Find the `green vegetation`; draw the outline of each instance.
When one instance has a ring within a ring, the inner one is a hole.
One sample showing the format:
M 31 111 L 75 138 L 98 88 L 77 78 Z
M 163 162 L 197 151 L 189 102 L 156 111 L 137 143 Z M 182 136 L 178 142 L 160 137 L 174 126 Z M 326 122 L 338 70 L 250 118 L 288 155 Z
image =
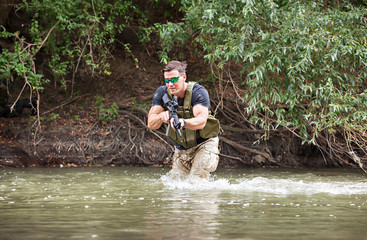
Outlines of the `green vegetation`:
M 98 111 L 99 118 L 98 118 L 102 125 L 106 125 L 111 121 L 117 119 L 118 113 L 118 105 L 114 101 L 110 106 L 106 106 L 105 102 L 105 98 L 98 95 L 96 97 L 95 105 Z
M 15 51 L 11 53 L 6 50 L 0 59 L 1 63 L 0 76 L 10 76 L 11 72 L 15 73 L 25 79 L 26 83 L 39 90 L 43 88 L 43 84 L 49 81 L 41 74 L 37 74 L 35 63 L 37 53 L 42 52 L 52 56 L 48 64 L 54 75 L 55 80 L 61 88 L 68 88 L 66 78 L 75 80 L 75 75 L 79 73 L 81 69 L 85 72 L 90 72 L 98 74 L 109 74 L 109 60 L 116 34 L 120 33 L 127 27 L 134 17 L 142 20 L 145 18 L 139 14 L 139 10 L 129 1 L 124 0 L 116 1 L 109 1 L 99 0 L 95 1 L 69 0 L 54 1 L 50 0 L 38 0 L 24 1 L 16 7 L 21 15 L 32 23 L 27 33 L 8 33 L 3 26 L 0 33 L 1 38 L 16 38 Z M 123 44 L 123 48 L 129 51 L 129 44 Z
M 170 50 L 171 46 L 191 42 L 201 47 L 208 64 L 213 65 L 230 75 L 232 71 L 230 66 L 240 66 L 244 93 L 240 96 L 248 105 L 246 111 L 251 121 L 266 130 L 284 127 L 295 133 L 306 142 L 323 145 L 319 140 L 334 141 L 335 135 L 339 134 L 346 137 L 346 144 L 354 143 L 366 152 L 367 106 L 367 92 L 366 88 L 367 72 L 367 17 L 366 13 L 367 1 L 336 1 L 284 1 L 260 0 L 236 1 L 220 0 L 216 1 L 182 0 L 185 16 L 184 23 L 166 23 L 163 32 L 167 47 L 163 50 Z
M 165 7 L 161 19 L 148 19 L 148 12 L 138 1 L 130 0 L 109 1 L 105 0 L 84 1 L 80 0 L 62 0 L 58 1 L 44 0 L 23 1 L 17 6 L 18 12 L 30 20 L 31 24 L 27 33 L 16 32 L 12 33 L 1 27 L 0 38 L 16 38 L 15 50 L 11 52 L 5 49 L 0 58 L 0 77 L 10 77 L 14 72 L 36 91 L 41 90 L 49 80 L 37 72 L 36 60 L 40 51 L 50 56 L 49 66 L 53 73 L 53 79 L 59 88 L 68 89 L 73 94 L 72 87 L 77 75 L 81 76 L 85 73 L 104 75 L 110 75 L 109 62 L 113 48 L 117 45 L 131 55 L 130 44 L 119 42 L 115 36 L 133 25 L 141 43 L 148 44 L 156 33 L 159 37 L 162 48 L 158 55 L 163 63 L 175 58 L 188 58 L 182 46 L 188 46 L 199 56 L 203 56 L 208 66 L 202 67 L 213 69 L 213 77 L 208 76 L 206 82 L 213 83 L 213 80 L 231 83 L 234 89 L 242 89 L 235 94 L 247 104 L 245 111 L 246 116 L 256 126 L 266 130 L 266 134 L 273 129 L 285 128 L 301 138 L 304 143 L 312 143 L 338 156 L 355 149 L 365 154 L 367 150 L 366 132 L 367 128 L 367 17 L 366 13 L 367 1 L 325 0 L 300 1 L 292 0 L 180 0 L 155 0 L 147 1 L 146 6 L 152 6 L 156 9 Z M 117 116 L 117 105 L 105 106 L 103 97 L 97 96 L 96 104 L 103 125 Z M 184 19 L 178 19 L 169 14 L 173 11 L 177 11 L 179 6 Z M 345 142 L 336 145 L 332 145 L 341 139 Z M 138 59 L 133 57 L 137 64 Z
M 53 113 L 52 112 L 50 118 L 49 116 L 49 121 L 54 120 L 56 120 L 59 116 L 59 114 Z

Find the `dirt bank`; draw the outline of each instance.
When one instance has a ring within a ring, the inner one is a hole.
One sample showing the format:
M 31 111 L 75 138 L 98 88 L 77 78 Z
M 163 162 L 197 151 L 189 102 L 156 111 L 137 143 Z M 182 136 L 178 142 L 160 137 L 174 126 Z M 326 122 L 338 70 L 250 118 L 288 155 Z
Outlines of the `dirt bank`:
M 172 152 L 172 145 L 165 135 L 163 130 L 151 131 L 147 128 L 146 119 L 152 96 L 157 87 L 162 84 L 162 66 L 156 55 L 149 54 L 140 46 L 132 48 L 134 56 L 141 60 L 137 63 L 124 52 L 116 52 L 111 63 L 111 74 L 107 76 L 78 75 L 76 83 L 61 91 L 56 82 L 51 81 L 41 94 L 40 111 L 41 124 L 37 124 L 37 116 L 29 116 L 27 110 L 20 116 L 9 118 L 1 118 L 0 139 L 0 167 L 45 167 L 74 166 L 113 166 L 126 165 L 149 166 L 169 166 Z M 222 125 L 224 132 L 220 137 L 220 167 L 350 167 L 355 165 L 349 164 L 336 164 L 323 155 L 317 148 L 311 145 L 302 145 L 300 139 L 290 132 L 283 130 L 274 131 L 264 138 L 264 132 L 251 124 L 243 115 L 244 103 L 240 102 L 231 88 L 222 89 L 216 82 L 201 82 L 201 79 L 207 79 L 211 74 L 199 57 L 193 57 L 188 63 L 188 80 L 194 80 L 206 86 L 210 93 L 212 108 Z M 20 85 L 13 86 L 10 104 L 14 101 L 22 85 L 20 80 Z M 47 75 L 49 71 L 46 66 L 42 71 Z M 103 113 L 111 119 L 101 118 Z M 253 144 L 261 138 L 258 144 Z
M 151 131 L 146 127 L 146 119 L 152 96 L 157 87 L 161 84 L 161 71 L 162 65 L 157 61 L 151 61 L 141 62 L 137 65 L 130 59 L 122 54 L 112 64 L 113 73 L 107 78 L 93 77 L 81 77 L 73 89 L 74 95 L 68 96 L 71 90 L 67 89 L 63 92 L 56 92 L 51 83 L 41 95 L 40 113 L 41 125 L 36 124 L 37 116 L 29 116 L 26 111 L 21 116 L 10 118 L 1 118 L 0 140 L 0 167 L 40 167 L 77 166 L 117 166 L 121 165 L 160 166 L 170 165 L 170 157 L 172 153 L 172 144 L 165 136 L 163 130 Z M 220 137 L 221 156 L 220 167 L 313 167 L 326 166 L 327 162 L 314 146 L 300 144 L 300 140 L 287 132 L 275 132 L 268 138 L 258 144 L 252 144 L 263 134 L 262 130 L 249 128 L 243 120 L 239 120 L 237 125 L 230 122 L 228 115 L 236 111 L 237 104 L 226 104 L 222 111 L 218 111 L 217 116 L 221 121 L 224 132 Z M 114 102 L 118 106 L 116 118 L 105 123 L 100 120 L 101 105 L 96 100 L 103 98 L 104 109 L 111 109 Z M 189 79 L 200 79 L 210 73 L 201 70 L 200 63 L 190 62 L 188 72 Z M 213 105 L 217 97 L 214 91 L 209 90 L 214 99 Z M 232 100 L 229 92 L 227 101 Z M 213 85 L 207 88 L 214 89 Z M 140 55 L 141 59 L 147 59 Z

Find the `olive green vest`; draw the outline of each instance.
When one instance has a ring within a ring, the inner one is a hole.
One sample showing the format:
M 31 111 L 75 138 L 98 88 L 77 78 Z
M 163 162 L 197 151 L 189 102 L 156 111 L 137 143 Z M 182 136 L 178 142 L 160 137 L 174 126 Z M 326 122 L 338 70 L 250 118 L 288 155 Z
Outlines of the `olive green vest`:
M 177 131 L 170 131 L 169 137 L 175 142 L 181 145 L 187 149 L 193 147 L 197 145 L 197 138 L 201 137 L 205 139 L 213 137 L 219 134 L 221 130 L 220 123 L 209 111 L 209 115 L 206 124 L 204 128 L 199 130 L 181 129 L 182 137 L 178 135 Z M 184 106 L 178 106 L 177 110 L 177 114 L 179 118 L 189 119 L 194 117 L 193 112 L 193 108 L 191 105 L 192 92 L 195 82 L 189 82 L 185 93 L 184 102 Z M 172 98 L 171 92 L 167 89 L 168 95 Z

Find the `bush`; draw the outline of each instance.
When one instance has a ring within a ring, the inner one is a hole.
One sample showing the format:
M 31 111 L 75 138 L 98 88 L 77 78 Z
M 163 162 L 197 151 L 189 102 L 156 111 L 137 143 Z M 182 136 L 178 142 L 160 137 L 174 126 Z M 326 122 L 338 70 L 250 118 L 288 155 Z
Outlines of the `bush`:
M 16 40 L 14 52 L 5 52 L 0 58 L 2 65 L 0 69 L 0 75 L 9 76 L 12 70 L 34 88 L 42 89 L 44 83 L 48 81 L 41 74 L 37 74 L 35 63 L 36 56 L 41 51 L 51 57 L 50 61 L 47 61 L 56 81 L 63 88 L 67 87 L 67 79 L 75 80 L 75 74 L 81 70 L 86 73 L 106 75 L 110 74 L 109 67 L 109 61 L 115 40 L 116 34 L 121 33 L 135 17 L 144 18 L 143 14 L 128 0 L 111 1 L 103 0 L 86 1 L 78 0 L 62 0 L 58 1 L 46 0 L 36 0 L 24 1 L 17 6 L 18 12 L 23 18 L 31 23 L 28 32 L 9 33 L 3 27 L 0 35 L 3 39 L 11 37 Z M 122 48 L 129 50 L 129 44 L 122 44 Z
M 245 112 L 251 116 L 251 121 L 266 129 L 272 129 L 280 127 L 298 128 L 297 134 L 305 141 L 314 143 L 319 133 L 326 130 L 332 133 L 335 128 L 352 129 L 365 132 L 367 124 L 367 91 L 364 84 L 367 77 L 367 53 L 366 2 L 358 1 L 353 5 L 347 1 L 278 1 L 267 0 L 231 1 L 226 0 L 210 1 L 195 1 L 183 0 L 183 9 L 187 12 L 183 23 L 169 23 L 165 25 L 165 35 L 177 36 L 186 33 L 195 33 L 193 41 L 199 44 L 203 50 L 208 63 L 223 69 L 234 63 L 241 66 L 245 88 L 242 98 L 249 104 Z M 172 37 L 169 46 L 186 40 Z

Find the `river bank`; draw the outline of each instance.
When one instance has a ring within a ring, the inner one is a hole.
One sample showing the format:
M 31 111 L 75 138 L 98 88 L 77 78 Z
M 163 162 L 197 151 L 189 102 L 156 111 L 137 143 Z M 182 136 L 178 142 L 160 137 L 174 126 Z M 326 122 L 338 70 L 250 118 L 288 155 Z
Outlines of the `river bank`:
M 151 131 L 147 128 L 146 120 L 153 93 L 162 83 L 161 70 L 163 66 L 156 55 L 149 55 L 142 46 L 137 45 L 131 48 L 135 57 L 142 60 L 137 62 L 126 52 L 116 51 L 111 62 L 111 74 L 102 76 L 85 74 L 74 76 L 78 79 L 68 88 L 61 90 L 51 81 L 40 95 L 40 116 L 32 116 L 25 110 L 22 115 L 11 118 L 1 118 L 0 139 L 0 167 L 48 167 L 71 166 L 120 166 L 124 165 L 141 166 L 170 166 L 170 159 L 173 149 L 163 130 Z M 211 77 L 211 69 L 204 69 L 205 64 L 201 58 L 193 56 L 192 60 L 188 62 L 188 81 L 195 81 L 205 86 L 209 91 L 212 109 L 221 123 L 224 132 L 220 137 L 220 168 L 250 167 L 255 168 L 263 167 L 306 168 L 333 167 L 358 167 L 349 159 L 331 158 L 317 147 L 311 144 L 304 144 L 290 129 L 278 129 L 266 132 L 251 123 L 244 114 L 246 103 L 239 100 L 235 87 L 241 86 L 241 79 L 237 79 L 233 86 L 228 85 L 224 88 L 221 82 L 203 80 Z M 9 103 L 14 102 L 23 83 L 18 81 L 18 87 L 15 83 Z M 42 72 L 51 79 L 46 64 Z M 25 98 L 30 96 L 25 94 Z
M 172 143 L 166 137 L 163 129 L 151 132 L 146 125 L 146 110 L 130 107 L 119 107 L 117 118 L 106 125 L 101 124 L 97 119 L 99 117 L 89 113 L 94 111 L 85 109 L 81 111 L 78 107 L 67 107 L 62 111 L 70 111 L 67 118 L 61 117 L 45 120 L 41 124 L 41 128 L 36 132 L 37 127 L 34 122 L 35 116 L 24 116 L 2 119 L 0 134 L 0 167 L 61 167 L 122 166 L 170 166 L 170 158 L 173 152 Z M 282 136 L 272 136 L 266 141 L 256 145 L 246 140 L 251 133 L 244 133 L 227 130 L 220 136 L 220 147 L 221 151 L 219 168 L 228 168 L 246 167 L 253 168 L 268 167 L 305 168 L 338 167 L 330 165 L 326 161 L 314 146 L 302 145 L 298 139 L 292 136 L 286 137 L 286 133 L 282 133 Z M 229 128 L 223 124 L 224 129 Z

